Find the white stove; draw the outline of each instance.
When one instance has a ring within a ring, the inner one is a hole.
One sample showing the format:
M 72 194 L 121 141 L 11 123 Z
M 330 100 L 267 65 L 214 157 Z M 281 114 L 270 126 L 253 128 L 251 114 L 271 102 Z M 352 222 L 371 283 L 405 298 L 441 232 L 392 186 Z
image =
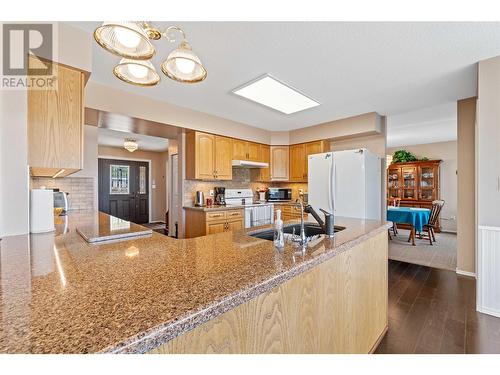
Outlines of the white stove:
M 245 219 L 245 228 L 270 224 L 274 223 L 274 207 L 272 203 L 264 202 L 254 202 L 254 196 L 251 189 L 225 189 L 225 200 L 227 206 L 240 206 L 244 207 Z

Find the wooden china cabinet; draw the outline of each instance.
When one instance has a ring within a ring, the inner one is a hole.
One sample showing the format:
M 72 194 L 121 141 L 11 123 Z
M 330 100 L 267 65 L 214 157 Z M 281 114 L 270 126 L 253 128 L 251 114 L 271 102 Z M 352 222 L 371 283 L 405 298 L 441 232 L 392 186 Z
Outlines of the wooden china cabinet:
M 441 160 L 429 160 L 427 161 L 420 161 L 404 163 L 393 163 L 388 166 L 387 177 L 387 191 L 388 205 L 392 198 L 401 198 L 401 206 L 412 207 L 431 208 L 433 200 L 440 199 L 440 166 Z M 440 231 L 439 219 L 437 231 Z

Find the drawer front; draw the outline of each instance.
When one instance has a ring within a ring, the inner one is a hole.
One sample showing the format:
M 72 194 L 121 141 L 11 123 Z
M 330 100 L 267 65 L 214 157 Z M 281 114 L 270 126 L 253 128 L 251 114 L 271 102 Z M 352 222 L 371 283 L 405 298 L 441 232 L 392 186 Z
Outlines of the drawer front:
M 226 218 L 229 219 L 233 219 L 242 218 L 243 216 L 243 210 L 231 210 L 226 212 Z
M 214 221 L 226 219 L 226 212 L 224 211 L 217 211 L 213 212 L 207 212 L 206 215 L 206 221 Z

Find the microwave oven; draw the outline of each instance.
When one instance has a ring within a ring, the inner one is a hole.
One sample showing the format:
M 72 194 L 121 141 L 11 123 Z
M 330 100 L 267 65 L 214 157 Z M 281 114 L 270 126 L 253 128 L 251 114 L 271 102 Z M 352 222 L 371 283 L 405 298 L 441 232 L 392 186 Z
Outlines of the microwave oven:
M 291 201 L 292 199 L 292 189 L 288 188 L 268 188 L 267 192 L 266 193 L 266 199 L 269 201 Z

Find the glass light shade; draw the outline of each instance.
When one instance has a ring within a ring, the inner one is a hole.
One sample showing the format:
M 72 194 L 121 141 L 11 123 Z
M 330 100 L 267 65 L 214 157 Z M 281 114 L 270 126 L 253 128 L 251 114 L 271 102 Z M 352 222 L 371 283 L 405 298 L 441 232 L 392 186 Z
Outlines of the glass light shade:
M 138 145 L 136 141 L 133 139 L 126 139 L 124 142 L 124 148 L 130 152 L 133 152 L 138 149 Z
M 202 81 L 206 78 L 207 72 L 198 56 L 193 52 L 189 44 L 185 41 L 183 41 L 178 48 L 171 52 L 165 61 L 162 63 L 161 68 L 164 74 L 170 78 L 179 82 L 188 83 L 194 83 Z
M 141 86 L 154 86 L 160 81 L 160 77 L 151 62 L 147 60 L 134 60 L 123 58 L 118 65 L 114 68 L 113 72 L 116 77 L 125 82 L 128 83 Z
M 94 38 L 99 45 L 108 51 L 116 55 L 127 58 L 141 60 L 147 60 L 154 56 L 156 50 L 147 35 L 145 30 L 135 22 L 122 22 L 106 21 L 94 31 Z

